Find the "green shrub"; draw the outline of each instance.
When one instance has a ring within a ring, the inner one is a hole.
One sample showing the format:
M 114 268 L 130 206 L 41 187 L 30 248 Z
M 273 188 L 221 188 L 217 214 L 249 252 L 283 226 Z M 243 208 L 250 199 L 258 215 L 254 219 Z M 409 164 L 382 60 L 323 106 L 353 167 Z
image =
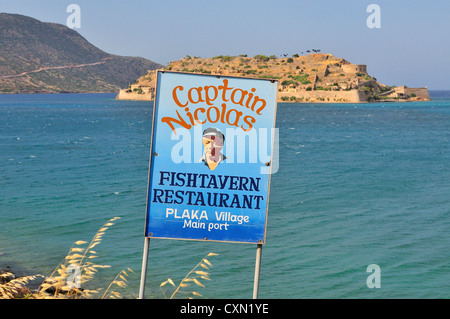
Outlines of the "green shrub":
M 258 76 L 259 78 L 268 79 L 281 79 L 281 77 L 280 76 L 268 75 L 262 75 Z
M 264 61 L 264 62 L 269 60 L 269 57 L 268 57 L 264 55 L 255 55 L 254 58 L 259 61 Z
M 303 84 L 307 84 L 312 83 L 308 80 L 309 74 L 304 73 L 306 74 L 301 74 L 293 76 L 293 79 L 297 81 L 298 81 Z

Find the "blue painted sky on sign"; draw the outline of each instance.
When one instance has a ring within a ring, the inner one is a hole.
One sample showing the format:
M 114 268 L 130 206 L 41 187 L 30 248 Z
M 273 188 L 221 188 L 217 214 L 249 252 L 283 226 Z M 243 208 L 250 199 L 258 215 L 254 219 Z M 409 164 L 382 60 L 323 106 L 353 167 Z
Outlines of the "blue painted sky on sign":
M 151 237 L 228 241 L 257 243 L 264 240 L 270 176 L 266 170 L 267 159 L 260 155 L 260 149 L 264 148 L 262 153 L 271 155 L 271 130 L 274 126 L 275 116 L 277 84 L 267 80 L 257 80 L 199 75 L 181 74 L 165 72 L 162 80 L 158 86 L 157 108 L 153 138 L 149 204 L 150 215 L 148 233 L 152 233 Z M 209 140 L 219 144 L 214 154 L 209 154 L 208 159 L 215 157 L 218 161 L 202 160 L 202 156 L 206 153 Z M 238 154 L 244 145 L 247 156 L 240 160 Z M 245 141 L 239 140 L 240 133 L 249 135 Z M 255 160 L 247 155 L 257 153 Z M 267 143 L 260 143 L 261 138 Z

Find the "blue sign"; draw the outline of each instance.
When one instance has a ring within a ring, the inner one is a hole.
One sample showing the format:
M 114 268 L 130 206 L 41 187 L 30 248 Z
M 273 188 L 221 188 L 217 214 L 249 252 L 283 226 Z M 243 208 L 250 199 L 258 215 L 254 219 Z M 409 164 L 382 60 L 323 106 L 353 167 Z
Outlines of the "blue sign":
M 260 244 L 265 242 L 270 179 L 273 172 L 272 157 L 275 129 L 277 80 L 255 79 L 163 71 L 158 71 L 153 120 L 145 236 L 155 238 L 222 241 Z

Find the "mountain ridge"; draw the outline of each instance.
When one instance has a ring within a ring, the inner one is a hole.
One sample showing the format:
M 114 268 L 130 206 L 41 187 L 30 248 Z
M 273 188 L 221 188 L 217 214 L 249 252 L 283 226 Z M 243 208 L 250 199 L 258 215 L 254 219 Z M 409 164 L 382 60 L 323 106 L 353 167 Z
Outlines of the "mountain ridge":
M 159 64 L 139 57 L 126 57 L 107 53 L 93 45 L 77 32 L 61 24 L 40 21 L 31 17 L 16 14 L 0 13 L 0 93 L 56 93 L 69 92 L 78 93 L 101 92 L 116 92 L 150 70 L 163 67 Z

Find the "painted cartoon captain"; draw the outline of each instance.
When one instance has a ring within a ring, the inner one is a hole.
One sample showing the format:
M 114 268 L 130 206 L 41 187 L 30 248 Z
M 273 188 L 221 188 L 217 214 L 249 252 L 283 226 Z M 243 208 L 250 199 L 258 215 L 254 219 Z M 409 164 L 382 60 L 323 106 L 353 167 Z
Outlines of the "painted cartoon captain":
M 202 138 L 204 149 L 204 154 L 201 159 L 210 170 L 216 169 L 218 165 L 226 159 L 226 158 L 221 152 L 223 148 L 225 139 L 224 135 L 219 129 L 215 128 L 207 128 L 203 133 L 203 140 Z

